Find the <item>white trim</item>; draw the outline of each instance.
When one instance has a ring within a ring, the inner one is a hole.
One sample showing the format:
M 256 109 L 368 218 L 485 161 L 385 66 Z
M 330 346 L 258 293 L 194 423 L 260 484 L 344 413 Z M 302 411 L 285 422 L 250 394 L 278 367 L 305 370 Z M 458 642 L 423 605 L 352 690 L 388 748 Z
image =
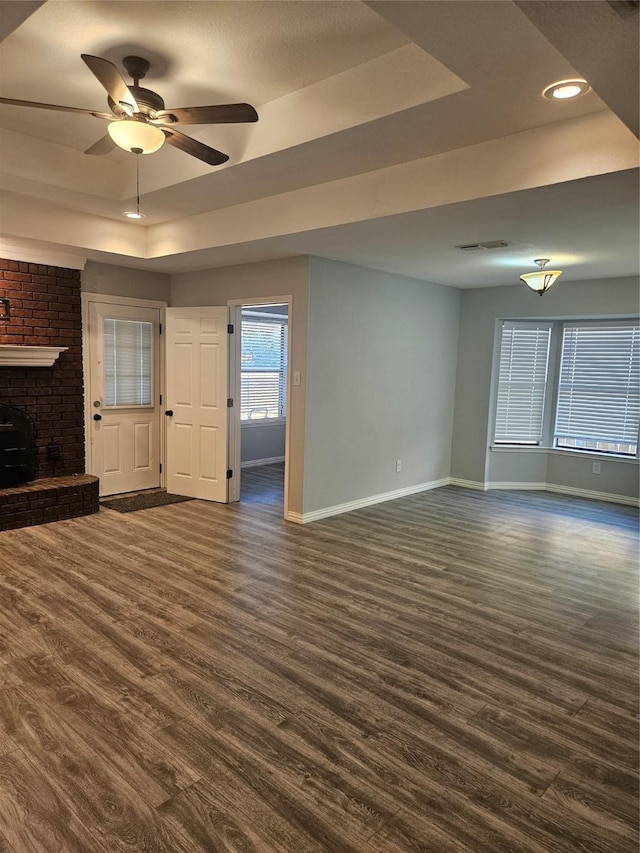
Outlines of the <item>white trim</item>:
M 480 491 L 499 490 L 524 490 L 544 491 L 632 506 L 640 506 L 640 500 L 633 497 L 538 482 L 519 483 L 513 482 L 495 483 L 485 483 L 457 478 L 441 478 L 443 479 L 373 496 L 303 514 L 292 512 L 285 513 L 285 520 L 299 524 L 305 524 L 325 518 L 363 508 L 380 503 L 448 485 Z
M 293 331 L 294 327 L 294 298 L 292 294 L 287 295 L 246 297 L 226 300 L 236 327 L 241 320 L 241 310 L 243 306 L 286 304 L 289 332 L 287 338 L 287 407 L 286 418 L 277 421 L 284 420 L 285 430 L 285 467 L 283 516 L 285 520 L 297 520 L 299 513 L 289 513 L 289 480 L 292 475 L 290 459 L 291 429 L 289 408 L 292 397 L 292 378 L 293 372 L 291 360 Z M 240 405 L 229 410 L 230 418 L 234 417 L 235 423 L 229 432 L 235 437 L 229 446 L 230 456 L 230 466 L 234 471 L 241 456 L 241 436 L 242 426 L 252 422 L 240 420 Z M 234 399 L 240 400 L 240 336 L 236 336 L 236 363 L 234 369 L 236 394 Z M 236 488 L 239 499 L 238 485 L 233 483 L 233 477 L 230 488 Z
M 87 256 L 58 251 L 58 249 L 40 248 L 36 245 L 25 244 L 0 238 L 0 257 L 10 260 L 71 269 L 83 270 L 87 260 Z
M 227 302 L 228 321 L 234 328 L 234 333 L 228 336 L 228 374 L 227 378 L 228 396 L 234 400 L 234 405 L 228 409 L 227 430 L 227 467 L 232 471 L 232 475 L 228 482 L 228 503 L 234 503 L 240 500 L 241 483 L 239 474 L 241 467 L 241 433 L 239 416 L 241 399 L 241 374 L 240 370 L 241 358 L 241 307 L 231 305 Z
M 584 458 L 599 461 L 609 461 L 638 464 L 638 456 L 626 456 L 586 450 L 587 451 L 580 451 L 571 449 L 551 448 L 537 446 L 519 445 L 509 445 L 502 446 L 490 445 L 489 449 L 492 452 L 520 453 L 518 452 L 535 453 L 543 453 L 562 456 L 567 456 L 571 458 Z
M 490 482 L 486 484 L 486 490 L 534 490 L 585 498 L 627 505 L 640 506 L 640 500 L 634 497 L 586 489 L 543 482 Z
M 285 515 L 285 520 L 293 523 L 300 524 L 306 523 L 302 514 L 294 512 L 287 512 Z
M 629 496 L 626 496 L 592 490 L 571 487 L 552 484 L 545 484 L 545 490 L 550 492 L 586 498 L 608 502 L 634 506 L 640 506 L 640 499 Z
M 380 503 L 448 485 L 451 479 L 447 477 L 438 480 L 407 487 L 341 504 L 302 514 L 294 513 L 286 513 L 286 520 L 304 524 L 332 516 L 363 508 Z
M 241 463 L 241 467 L 242 469 L 278 463 L 285 461 L 285 455 L 268 458 L 259 459 L 253 460 L 249 460 Z
M 231 307 L 237 307 L 259 305 L 272 305 L 289 304 L 289 309 L 292 298 L 292 294 L 287 295 L 265 297 L 261 296 L 242 298 L 236 298 L 227 300 L 227 304 Z
M 486 485 L 486 490 L 538 490 L 543 491 L 547 489 L 547 486 L 545 482 L 488 482 Z
M 128 306 L 164 309 L 169 306 L 167 301 L 161 301 L 112 295 L 83 291 L 81 294 L 81 300 L 83 304 L 93 302 L 97 302 L 105 304 L 118 304 Z
M 485 483 L 477 481 L 472 481 L 464 479 L 452 477 L 449 481 L 449 484 L 457 487 L 466 488 L 474 490 L 485 491 L 487 490 L 487 486 Z
M 0 345 L 0 366 L 5 367 L 51 367 L 58 358 L 60 354 L 68 349 L 68 347 L 24 346 L 20 345 Z

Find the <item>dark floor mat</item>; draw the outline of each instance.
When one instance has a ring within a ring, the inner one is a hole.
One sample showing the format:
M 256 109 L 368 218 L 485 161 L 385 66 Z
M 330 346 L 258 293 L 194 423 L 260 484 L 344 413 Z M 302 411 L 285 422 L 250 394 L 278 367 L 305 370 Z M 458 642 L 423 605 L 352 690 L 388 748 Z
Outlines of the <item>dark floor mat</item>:
M 194 498 L 170 494 L 163 492 L 154 492 L 145 494 L 143 493 L 126 497 L 117 497 L 102 499 L 99 504 L 103 507 L 124 513 L 166 505 L 191 500 Z

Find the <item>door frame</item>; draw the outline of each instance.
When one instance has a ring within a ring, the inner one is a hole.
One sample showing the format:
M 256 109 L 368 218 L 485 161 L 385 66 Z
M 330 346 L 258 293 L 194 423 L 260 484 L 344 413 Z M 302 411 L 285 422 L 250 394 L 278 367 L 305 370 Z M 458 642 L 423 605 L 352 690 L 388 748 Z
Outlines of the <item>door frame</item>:
M 241 454 L 240 384 L 241 380 L 241 334 L 234 334 L 230 345 L 229 358 L 229 388 L 233 398 L 237 403 L 229 411 L 228 440 L 229 464 L 234 473 L 229 484 L 229 503 L 240 501 Z M 279 304 L 286 304 L 288 308 L 287 363 L 287 412 L 285 422 L 285 463 L 283 516 L 286 520 L 288 513 L 289 471 L 290 449 L 290 408 L 292 396 L 291 348 L 292 344 L 293 312 L 293 295 L 285 295 L 250 297 L 226 300 L 230 315 L 230 321 L 236 330 L 240 328 L 242 306 L 249 306 Z
M 166 398 L 165 353 L 164 334 L 166 301 L 160 301 L 87 292 L 81 292 L 82 320 L 82 341 L 85 437 L 85 471 L 90 472 L 92 465 L 91 419 L 93 414 L 92 400 L 96 397 L 92 392 L 91 381 L 92 373 L 90 361 L 90 337 L 89 318 L 91 304 L 96 303 L 119 305 L 135 308 L 152 308 L 159 309 L 160 325 L 158 354 L 159 390 L 162 400 Z M 160 483 L 161 488 L 165 487 L 166 465 L 166 427 L 165 418 L 159 413 L 159 456 L 161 464 Z

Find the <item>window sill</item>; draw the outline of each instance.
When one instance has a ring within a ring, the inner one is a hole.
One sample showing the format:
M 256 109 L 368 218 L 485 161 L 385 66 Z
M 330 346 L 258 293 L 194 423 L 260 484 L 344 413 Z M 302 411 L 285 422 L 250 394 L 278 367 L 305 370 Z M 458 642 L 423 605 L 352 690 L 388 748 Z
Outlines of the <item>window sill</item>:
M 241 429 L 246 428 L 261 428 L 265 426 L 271 426 L 286 425 L 286 418 L 261 418 L 263 419 L 247 420 L 241 420 Z
M 579 451 L 567 449 L 550 448 L 539 446 L 517 445 L 490 445 L 491 452 L 506 453 L 524 452 L 529 453 L 541 453 L 564 456 L 569 456 L 575 458 L 585 458 L 597 461 L 609 460 L 610 461 L 628 463 L 638 463 L 638 457 L 625 456 L 587 451 Z

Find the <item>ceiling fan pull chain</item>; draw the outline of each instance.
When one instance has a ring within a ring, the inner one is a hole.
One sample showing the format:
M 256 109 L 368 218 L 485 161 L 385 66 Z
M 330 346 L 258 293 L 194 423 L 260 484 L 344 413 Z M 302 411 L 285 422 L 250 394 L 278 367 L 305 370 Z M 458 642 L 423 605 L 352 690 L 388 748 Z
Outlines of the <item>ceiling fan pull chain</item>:
M 140 190 L 139 175 L 140 171 L 139 167 L 140 161 L 140 155 L 141 151 L 138 149 L 133 149 L 136 156 L 136 213 L 140 216 Z

